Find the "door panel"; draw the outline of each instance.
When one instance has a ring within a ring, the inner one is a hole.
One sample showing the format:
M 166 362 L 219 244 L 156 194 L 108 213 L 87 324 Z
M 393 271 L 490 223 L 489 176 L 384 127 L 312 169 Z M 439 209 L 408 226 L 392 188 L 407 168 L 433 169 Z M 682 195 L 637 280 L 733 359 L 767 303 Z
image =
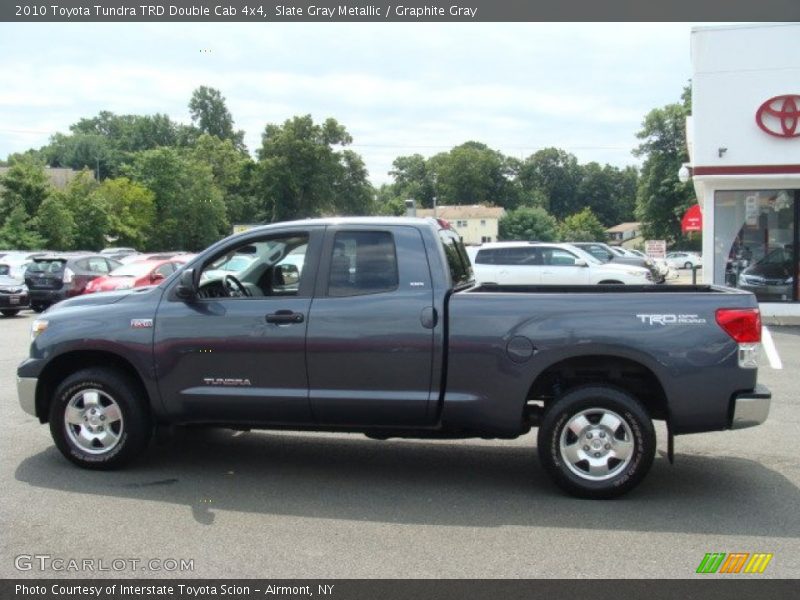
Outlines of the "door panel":
M 434 315 L 431 276 L 420 231 L 409 227 L 328 229 L 322 269 L 325 285 L 318 284 L 309 322 L 307 350 L 311 407 L 318 423 L 330 425 L 403 425 L 422 424 L 434 418 L 429 412 L 435 328 L 441 326 L 441 315 Z M 396 246 L 387 252 L 387 242 Z
M 162 397 L 168 412 L 179 420 L 240 423 L 307 424 L 312 422 L 308 393 L 305 347 L 312 293 L 324 229 L 296 231 L 262 237 L 246 237 L 202 263 L 200 276 L 202 297 L 190 302 L 181 301 L 168 291 L 160 305 L 155 323 L 155 365 Z M 285 258 L 286 253 L 304 250 L 303 267 L 295 286 L 277 285 L 281 270 L 278 266 Z M 219 266 L 242 254 L 248 254 L 253 260 L 242 261 L 243 270 L 235 272 L 223 271 Z M 230 297 L 241 291 L 235 284 L 231 293 L 225 283 L 230 276 L 241 282 L 251 296 Z M 293 318 L 275 318 L 275 315 L 288 316 Z

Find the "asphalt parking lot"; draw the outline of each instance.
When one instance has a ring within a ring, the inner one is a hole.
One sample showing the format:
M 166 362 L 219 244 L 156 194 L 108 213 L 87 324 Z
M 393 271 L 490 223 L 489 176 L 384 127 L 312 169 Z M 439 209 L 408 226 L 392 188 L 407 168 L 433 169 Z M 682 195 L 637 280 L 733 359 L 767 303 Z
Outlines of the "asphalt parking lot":
M 31 312 L 0 321 L 0 415 L 7 426 L 0 438 L 0 577 L 170 577 L 339 578 L 354 577 L 493 578 L 518 577 L 691 577 L 706 552 L 769 552 L 775 555 L 764 574 L 746 577 L 796 577 L 800 570 L 800 403 L 797 374 L 800 369 L 800 328 L 772 328 L 784 368 L 779 372 L 762 365 L 760 378 L 774 393 L 771 416 L 764 426 L 747 430 L 678 437 L 674 467 L 667 462 L 664 428 L 659 426 L 659 453 L 648 479 L 630 495 L 616 501 L 586 501 L 564 496 L 553 486 L 537 462 L 533 433 L 514 441 L 371 441 L 359 435 L 213 431 L 187 432 L 151 447 L 145 458 L 124 471 L 105 473 L 80 470 L 63 459 L 51 443 L 49 429 L 21 411 L 16 400 L 15 368 L 27 353 Z M 16 556 L 46 555 L 57 559 L 128 560 L 122 571 L 66 572 L 16 569 Z M 194 560 L 192 571 L 176 572 L 130 568 L 130 560 Z

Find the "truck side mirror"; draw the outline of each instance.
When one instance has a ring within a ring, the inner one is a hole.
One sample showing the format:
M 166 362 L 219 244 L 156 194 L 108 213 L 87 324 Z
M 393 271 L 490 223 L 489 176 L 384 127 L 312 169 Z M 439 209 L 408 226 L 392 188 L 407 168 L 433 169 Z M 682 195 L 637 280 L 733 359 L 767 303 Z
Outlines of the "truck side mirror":
M 194 276 L 195 274 L 194 269 L 184 269 L 179 276 L 179 282 L 176 288 L 176 296 L 183 300 L 192 300 L 196 298 L 197 294 L 197 289 Z
M 580 258 L 576 258 L 574 262 L 574 266 L 580 267 L 584 267 L 588 266 L 588 265 L 585 259 Z

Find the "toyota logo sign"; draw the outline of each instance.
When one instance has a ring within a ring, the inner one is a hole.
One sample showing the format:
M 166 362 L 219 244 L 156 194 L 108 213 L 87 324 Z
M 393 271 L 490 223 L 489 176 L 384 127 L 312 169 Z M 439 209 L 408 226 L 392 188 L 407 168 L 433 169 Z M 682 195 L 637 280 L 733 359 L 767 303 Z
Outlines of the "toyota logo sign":
M 788 94 L 774 97 L 764 102 L 758 109 L 756 113 L 756 123 L 766 133 L 773 136 L 787 138 L 800 137 L 800 95 L 794 94 Z

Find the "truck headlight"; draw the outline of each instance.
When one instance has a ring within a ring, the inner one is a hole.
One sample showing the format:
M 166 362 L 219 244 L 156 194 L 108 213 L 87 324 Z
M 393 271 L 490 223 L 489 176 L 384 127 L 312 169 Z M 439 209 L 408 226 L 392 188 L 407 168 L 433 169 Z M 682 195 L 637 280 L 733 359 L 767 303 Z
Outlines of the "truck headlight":
M 46 319 L 35 319 L 31 325 L 31 340 L 34 340 L 40 334 L 46 330 L 50 322 Z

